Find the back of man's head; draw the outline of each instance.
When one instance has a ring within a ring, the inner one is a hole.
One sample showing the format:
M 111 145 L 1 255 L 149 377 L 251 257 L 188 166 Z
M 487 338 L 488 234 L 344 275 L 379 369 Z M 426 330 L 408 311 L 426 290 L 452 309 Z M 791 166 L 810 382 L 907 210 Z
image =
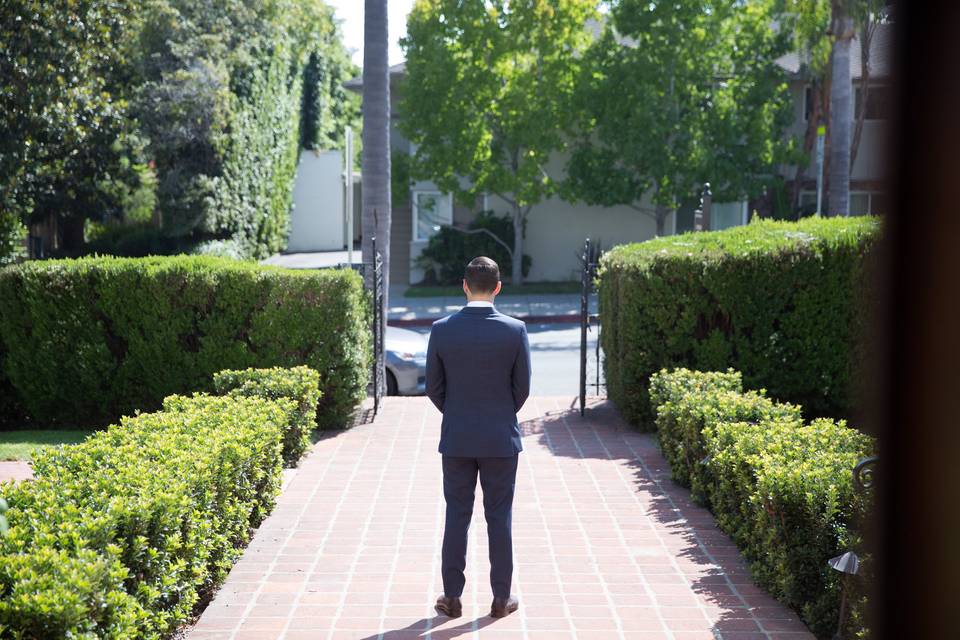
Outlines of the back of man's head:
M 471 293 L 480 295 L 492 293 L 496 288 L 500 280 L 500 275 L 499 268 L 496 262 L 488 257 L 481 256 L 473 259 L 466 267 L 464 277 Z

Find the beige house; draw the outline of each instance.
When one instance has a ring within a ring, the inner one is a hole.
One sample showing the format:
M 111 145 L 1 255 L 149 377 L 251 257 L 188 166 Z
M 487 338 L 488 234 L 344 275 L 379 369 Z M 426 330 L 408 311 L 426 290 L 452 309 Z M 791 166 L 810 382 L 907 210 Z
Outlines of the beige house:
M 534 206 L 529 213 L 523 251 L 533 259 L 527 281 L 566 281 L 579 279 L 578 252 L 587 236 L 605 247 L 650 239 L 655 235 L 655 223 L 652 218 L 626 206 L 605 207 L 575 204 L 553 197 Z M 451 194 L 443 193 L 430 181 L 420 181 L 412 186 L 408 205 L 393 207 L 391 242 L 391 281 L 398 284 L 420 282 L 425 274 L 414 263 L 432 235 L 442 225 L 466 225 L 480 211 L 489 210 L 506 215 L 509 211 L 508 205 L 493 194 L 469 207 L 453 201 Z M 884 121 L 887 115 L 889 63 L 888 56 L 890 33 L 882 28 L 874 39 L 871 75 L 878 79 L 871 86 L 870 106 L 852 176 L 851 214 L 881 213 L 885 201 L 882 194 L 883 172 L 882 156 Z M 795 118 L 788 134 L 802 137 L 806 129 L 805 115 L 810 93 L 799 74 L 800 66 L 798 55 L 789 55 L 778 61 L 791 75 L 791 91 L 794 97 Z M 754 208 L 767 213 L 769 198 L 748 202 L 714 203 L 711 213 L 711 229 L 719 229 L 745 224 Z M 693 229 L 693 206 L 686 206 L 670 215 L 665 226 L 671 234 Z M 390 150 L 411 155 L 415 148 L 396 126 L 397 110 L 393 109 Z M 802 177 L 801 204 L 816 202 L 815 171 L 811 166 Z M 391 100 L 395 102 L 405 70 L 403 63 L 391 67 Z M 856 42 L 851 53 L 852 65 L 851 81 L 858 85 L 860 77 L 860 51 Z M 561 177 L 567 159 L 559 155 L 545 168 L 552 177 Z M 363 80 L 356 78 L 346 83 L 346 88 L 360 92 Z M 790 181 L 795 177 L 795 167 L 781 167 L 781 174 Z M 354 227 L 358 235 L 360 225 Z

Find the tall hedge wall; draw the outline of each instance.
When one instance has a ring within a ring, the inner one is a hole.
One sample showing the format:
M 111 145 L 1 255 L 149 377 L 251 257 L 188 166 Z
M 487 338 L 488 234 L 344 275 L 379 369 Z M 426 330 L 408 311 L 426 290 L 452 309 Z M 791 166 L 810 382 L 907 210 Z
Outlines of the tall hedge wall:
M 213 373 L 225 369 L 306 365 L 319 372 L 321 393 L 318 420 L 321 427 L 341 426 L 365 393 L 371 352 L 367 320 L 368 308 L 360 277 L 352 271 L 294 271 L 211 257 L 179 256 L 143 258 L 96 258 L 29 262 L 0 269 L 0 391 L 4 391 L 3 416 L 26 418 L 40 426 L 63 424 L 102 425 L 124 414 L 158 408 L 165 396 L 190 390 L 211 390 Z
M 802 405 L 810 415 L 847 415 L 853 403 L 852 385 L 861 350 L 869 304 L 868 257 L 879 235 L 879 221 L 868 217 L 847 218 L 807 218 L 795 223 L 761 220 L 720 232 L 683 234 L 615 248 L 603 257 L 600 278 L 600 300 L 608 393 L 628 419 L 644 428 L 651 428 L 653 415 L 648 393 L 649 376 L 662 368 L 685 367 L 706 370 L 738 369 L 747 387 L 766 388 L 773 396 Z

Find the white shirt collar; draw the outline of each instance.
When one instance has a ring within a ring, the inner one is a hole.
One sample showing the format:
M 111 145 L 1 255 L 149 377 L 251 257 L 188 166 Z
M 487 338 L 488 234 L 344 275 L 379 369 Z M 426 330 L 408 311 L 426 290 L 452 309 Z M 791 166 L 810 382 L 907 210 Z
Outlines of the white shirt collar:
M 489 301 L 476 300 L 474 301 L 470 301 L 465 305 L 468 307 L 488 307 L 493 308 L 493 303 Z

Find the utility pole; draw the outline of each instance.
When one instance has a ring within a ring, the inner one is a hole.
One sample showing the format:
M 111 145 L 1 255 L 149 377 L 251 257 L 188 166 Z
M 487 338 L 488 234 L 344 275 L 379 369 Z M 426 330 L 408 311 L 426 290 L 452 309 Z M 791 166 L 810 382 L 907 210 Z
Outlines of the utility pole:
M 347 251 L 348 256 L 347 264 L 353 266 L 353 244 L 354 232 L 353 225 L 354 221 L 353 186 L 352 174 L 353 172 L 353 130 L 348 126 L 345 131 L 344 158 L 344 171 L 343 175 L 344 185 L 344 211 L 347 233 Z
M 817 190 L 816 213 L 822 215 L 822 205 L 824 170 L 824 144 L 826 128 L 823 124 L 817 127 L 816 155 L 817 169 Z

